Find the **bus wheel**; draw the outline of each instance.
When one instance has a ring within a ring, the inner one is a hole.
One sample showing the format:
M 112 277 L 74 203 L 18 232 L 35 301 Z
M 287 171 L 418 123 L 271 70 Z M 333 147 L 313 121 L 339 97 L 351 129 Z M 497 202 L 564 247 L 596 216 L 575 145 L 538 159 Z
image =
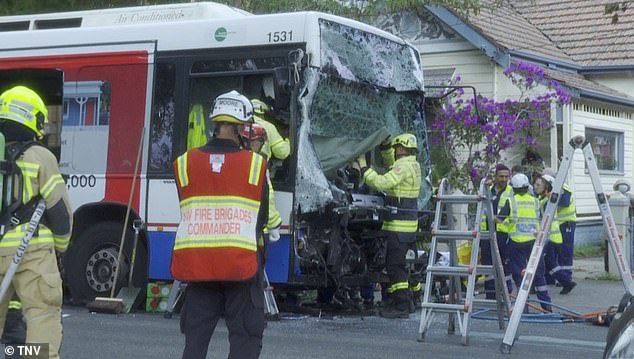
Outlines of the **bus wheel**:
M 71 293 L 73 304 L 84 305 L 92 301 L 96 297 L 110 297 L 116 268 L 119 264 L 118 259 L 118 253 L 121 236 L 122 224 L 115 222 L 101 222 L 90 226 L 76 237 L 64 257 L 65 278 Z M 117 283 L 118 288 L 128 285 L 128 277 L 130 269 L 130 260 L 134 235 L 134 231 L 130 227 L 126 233 L 126 239 L 119 271 L 119 277 Z M 139 241 L 134 272 L 133 286 L 143 288 L 147 280 L 147 252 L 144 245 Z

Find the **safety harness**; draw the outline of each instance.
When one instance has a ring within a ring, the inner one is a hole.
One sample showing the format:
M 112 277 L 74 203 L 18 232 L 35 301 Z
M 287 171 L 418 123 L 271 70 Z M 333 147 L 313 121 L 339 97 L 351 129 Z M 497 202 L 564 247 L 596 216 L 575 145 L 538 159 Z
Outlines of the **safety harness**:
M 23 179 L 22 172 L 16 162 L 17 160 L 26 150 L 35 145 L 44 146 L 37 141 L 14 142 L 6 146 L 5 156 L 5 160 L 0 160 L 0 171 L 5 177 L 5 186 L 2 194 L 3 198 L 10 198 L 11 203 L 0 212 L 0 241 L 6 233 L 12 230 L 21 224 L 28 223 L 34 212 L 37 206 L 40 196 L 35 196 L 25 203 L 14 198 L 12 193 L 8 192 L 14 192 L 7 184 L 15 182 L 16 176 L 18 181 L 18 189 L 17 193 L 22 194 L 23 190 Z M 36 232 L 33 236 L 38 236 Z

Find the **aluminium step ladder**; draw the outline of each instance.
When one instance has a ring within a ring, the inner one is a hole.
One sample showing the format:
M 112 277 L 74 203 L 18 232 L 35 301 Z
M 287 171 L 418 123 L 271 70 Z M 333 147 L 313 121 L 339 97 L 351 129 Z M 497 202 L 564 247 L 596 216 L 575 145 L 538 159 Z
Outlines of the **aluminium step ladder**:
M 497 311 L 500 330 L 505 328 L 505 317 L 509 312 L 509 295 L 502 264 L 497 244 L 491 192 L 487 186 L 485 178 L 481 181 L 478 193 L 474 195 L 448 195 L 448 179 L 442 179 L 438 193 L 435 214 L 435 218 L 432 229 L 432 238 L 423 299 L 419 329 L 419 341 L 423 341 L 436 313 L 449 313 L 448 333 L 452 335 L 455 331 L 455 320 L 457 316 L 463 345 L 468 345 L 468 338 L 471 315 L 475 306 L 495 306 Z M 452 215 L 452 205 L 463 205 L 476 204 L 475 218 L 472 230 L 457 229 Z M 492 276 L 495 282 L 495 299 L 474 299 L 474 293 L 477 276 L 481 274 Z M 440 303 L 432 301 L 432 290 L 436 278 L 448 278 L 449 284 L 449 293 L 446 300 Z M 472 245 L 469 265 L 459 265 L 456 247 L 456 240 L 470 240 Z M 477 265 L 481 240 L 489 240 L 491 244 L 491 251 L 492 265 Z M 448 266 L 439 265 L 436 257 L 439 242 L 445 243 L 449 246 L 450 258 Z M 447 214 L 447 229 L 440 229 L 444 206 Z M 482 215 L 486 214 L 488 231 L 481 231 Z M 461 281 L 467 278 L 466 293 L 462 294 Z
M 616 227 L 608 201 L 601 184 L 599 172 L 591 145 L 583 136 L 579 135 L 574 137 L 565 145 L 563 158 L 561 163 L 545 210 L 536 237 L 521 284 L 518 290 L 517 296 L 507 329 L 500 347 L 500 351 L 505 354 L 509 354 L 516 339 L 523 309 L 526 304 L 530 290 L 542 252 L 549 239 L 548 234 L 562 193 L 565 180 L 574 158 L 574 154 L 578 148 L 582 151 L 586 167 L 591 179 L 597 202 L 603 221 L 604 225 L 607 230 L 610 247 L 614 254 L 624 287 L 626 292 L 634 296 L 634 282 Z

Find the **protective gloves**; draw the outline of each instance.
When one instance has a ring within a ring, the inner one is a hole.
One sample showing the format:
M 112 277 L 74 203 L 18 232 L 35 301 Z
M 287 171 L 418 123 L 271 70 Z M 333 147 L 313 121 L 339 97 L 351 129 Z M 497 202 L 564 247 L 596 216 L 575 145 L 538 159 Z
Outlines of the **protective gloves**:
M 366 159 L 365 154 L 363 154 L 359 156 L 356 161 L 361 169 L 368 167 Z
M 279 226 L 271 229 L 269 229 L 269 241 L 272 242 L 277 242 L 280 238 L 280 234 L 279 230 L 280 228 Z

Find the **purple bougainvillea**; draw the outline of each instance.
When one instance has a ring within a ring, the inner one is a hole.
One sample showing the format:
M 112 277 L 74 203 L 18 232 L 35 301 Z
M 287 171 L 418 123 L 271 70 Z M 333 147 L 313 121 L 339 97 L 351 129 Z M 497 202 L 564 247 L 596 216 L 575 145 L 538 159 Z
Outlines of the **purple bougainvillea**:
M 432 134 L 431 139 L 432 155 L 435 161 L 446 165 L 437 167 L 446 173 L 434 173 L 439 177 L 449 177 L 450 181 L 463 190 L 467 190 L 472 186 L 477 186 L 481 178 L 489 174 L 491 169 L 499 162 L 503 151 L 512 146 L 523 145 L 527 147 L 537 144 L 538 139 L 551 125 L 550 109 L 553 103 L 568 104 L 572 101 L 570 94 L 562 88 L 558 82 L 545 77 L 544 69 L 532 64 L 516 62 L 503 72 L 520 91 L 520 97 L 516 100 L 509 99 L 500 101 L 481 96 L 475 99 L 462 91 L 457 91 L 447 98 L 433 120 L 431 127 Z M 547 91 L 538 95 L 531 95 L 534 89 L 541 85 L 546 87 Z M 475 110 L 475 101 L 477 101 L 479 117 Z M 467 158 L 458 158 L 463 152 Z

